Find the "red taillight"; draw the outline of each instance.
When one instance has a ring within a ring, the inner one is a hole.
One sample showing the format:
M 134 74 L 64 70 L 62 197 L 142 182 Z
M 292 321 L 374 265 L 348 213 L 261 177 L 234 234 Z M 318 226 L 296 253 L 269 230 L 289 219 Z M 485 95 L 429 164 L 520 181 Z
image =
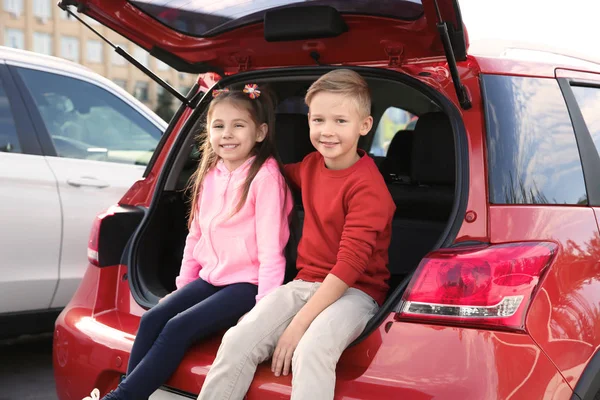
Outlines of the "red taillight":
M 516 243 L 457 249 L 445 249 L 430 253 L 423 259 L 405 293 L 398 318 L 404 320 L 417 320 L 427 322 L 523 330 L 525 317 L 532 295 L 545 271 L 550 264 L 556 252 L 557 245 L 549 242 L 537 242 L 535 243 Z
M 99 236 L 101 224 L 103 219 L 110 215 L 114 215 L 113 207 L 116 207 L 111 205 L 107 210 L 100 213 L 96 216 L 93 222 L 88 242 L 87 256 L 90 263 L 97 266 L 99 265 Z

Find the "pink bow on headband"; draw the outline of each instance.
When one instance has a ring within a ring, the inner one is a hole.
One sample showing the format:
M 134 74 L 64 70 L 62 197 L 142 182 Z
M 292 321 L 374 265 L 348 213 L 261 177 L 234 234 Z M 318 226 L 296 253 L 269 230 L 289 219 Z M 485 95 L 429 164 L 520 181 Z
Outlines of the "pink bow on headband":
M 247 94 L 251 99 L 255 99 L 259 97 L 261 93 L 261 92 L 258 88 L 258 84 L 246 84 L 244 87 L 243 92 Z M 231 92 L 229 88 L 224 88 L 222 89 L 217 89 L 213 90 L 212 95 L 214 97 L 216 97 L 223 93 Z
M 225 89 L 217 89 L 213 90 L 212 94 L 213 98 L 218 96 L 219 95 L 223 93 L 229 92 L 229 89 L 227 88 L 223 88 Z
M 261 92 L 258 88 L 258 84 L 246 84 L 243 90 L 244 93 L 248 94 L 251 99 L 255 99 L 259 97 Z

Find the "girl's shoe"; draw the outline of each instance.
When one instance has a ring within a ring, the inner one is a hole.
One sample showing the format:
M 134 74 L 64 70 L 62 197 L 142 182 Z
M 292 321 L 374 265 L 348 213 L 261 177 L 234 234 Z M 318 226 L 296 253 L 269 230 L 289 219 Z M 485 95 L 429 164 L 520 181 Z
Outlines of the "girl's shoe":
M 95 388 L 90 394 L 90 396 L 88 396 L 82 399 L 83 400 L 100 400 L 100 394 L 99 389 Z
M 100 400 L 100 393 L 99 389 L 95 388 L 90 394 L 90 396 L 88 396 L 81 400 Z M 113 396 L 114 391 L 111 391 L 102 398 L 102 400 L 116 400 L 117 398 Z

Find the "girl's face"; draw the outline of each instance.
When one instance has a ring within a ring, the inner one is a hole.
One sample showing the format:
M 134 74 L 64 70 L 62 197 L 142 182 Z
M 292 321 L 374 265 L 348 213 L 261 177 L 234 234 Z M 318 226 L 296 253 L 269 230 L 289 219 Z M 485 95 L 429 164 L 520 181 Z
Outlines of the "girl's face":
M 233 171 L 251 157 L 253 149 L 257 142 L 262 142 L 265 138 L 268 129 L 267 124 L 262 124 L 257 126 L 249 113 L 245 108 L 237 105 L 230 101 L 224 101 L 215 105 L 211 110 L 208 127 L 210 143 L 215 152 L 224 162 L 229 171 Z

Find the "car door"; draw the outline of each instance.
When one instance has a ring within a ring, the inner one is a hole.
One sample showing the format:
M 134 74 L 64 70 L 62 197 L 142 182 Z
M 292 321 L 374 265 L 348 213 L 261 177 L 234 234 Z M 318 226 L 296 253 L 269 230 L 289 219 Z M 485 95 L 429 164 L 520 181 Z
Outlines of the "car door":
M 58 281 L 62 227 L 61 218 L 61 208 L 56 180 L 46 160 L 41 154 L 41 150 L 21 97 L 4 63 L 0 60 L 0 314 L 49 309 Z
M 60 266 L 60 281 L 51 306 L 60 308 L 67 303 L 76 289 L 87 265 L 87 243 L 92 221 L 99 212 L 118 202 L 135 181 L 139 180 L 165 128 L 152 121 L 149 114 L 144 115 L 133 103 L 129 103 L 123 94 L 119 96 L 109 87 L 89 76 L 66 76 L 57 72 L 21 67 L 12 67 L 13 76 L 26 89 L 30 106 L 47 161 L 57 179 L 63 210 L 63 241 Z
M 571 274 L 572 292 L 561 291 L 577 301 L 565 302 L 569 307 L 567 316 L 577 315 L 579 324 L 573 324 L 571 319 L 565 318 L 573 332 L 577 332 L 577 342 L 583 344 L 583 351 L 579 351 L 580 364 L 585 366 L 574 388 L 574 396 L 578 395 L 580 399 L 597 398 L 600 387 L 600 369 L 595 361 L 600 359 L 600 352 L 598 348 L 598 332 L 600 323 L 598 316 L 598 305 L 600 301 L 600 274 L 598 270 L 598 261 L 600 257 L 600 233 L 596 233 L 593 239 L 587 243 L 583 253 L 596 262 L 587 265 L 592 267 L 592 271 L 577 267 L 577 271 Z M 593 208 L 598 226 L 600 225 L 600 146 L 600 74 L 562 69 L 557 69 L 555 72 L 564 94 L 578 138 L 588 189 L 588 201 Z M 592 320 L 593 326 L 582 325 Z M 565 377 L 570 378 L 568 372 Z

